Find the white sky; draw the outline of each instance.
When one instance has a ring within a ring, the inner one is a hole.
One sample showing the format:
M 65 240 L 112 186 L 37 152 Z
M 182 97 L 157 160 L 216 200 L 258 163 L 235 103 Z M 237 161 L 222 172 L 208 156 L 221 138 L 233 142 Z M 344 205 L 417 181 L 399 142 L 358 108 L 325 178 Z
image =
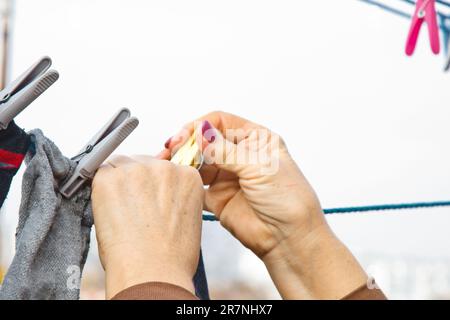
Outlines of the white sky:
M 12 77 L 16 77 L 40 56 L 49 54 L 61 76 L 57 83 L 17 118 L 17 124 L 28 129 L 39 127 L 69 156 L 75 154 L 118 108 L 126 106 L 140 119 L 141 124 L 120 149 L 121 153 L 156 153 L 165 141 L 184 123 L 212 110 L 219 109 L 238 114 L 265 125 L 284 136 L 292 154 L 317 191 L 324 207 L 450 199 L 450 150 L 448 146 L 450 111 L 450 75 L 442 72 L 443 56 L 432 56 L 426 32 L 422 32 L 415 56 L 405 57 L 404 47 L 410 22 L 354 0 L 291 1 L 233 0 L 226 1 L 50 0 L 17 0 L 13 48 Z M 358 252 L 376 252 L 427 257 L 450 257 L 450 208 L 389 213 L 354 214 L 329 218 L 332 227 L 348 246 Z M 214 274 L 214 266 L 232 258 L 216 248 L 238 251 L 237 244 L 216 226 L 205 225 L 205 254 L 210 273 Z M 11 245 L 3 245 L 3 255 L 9 255 L 16 221 L 15 216 L 20 199 L 20 178 L 17 177 L 1 219 L 4 238 L 11 240 Z M 240 253 L 248 260 L 248 253 Z

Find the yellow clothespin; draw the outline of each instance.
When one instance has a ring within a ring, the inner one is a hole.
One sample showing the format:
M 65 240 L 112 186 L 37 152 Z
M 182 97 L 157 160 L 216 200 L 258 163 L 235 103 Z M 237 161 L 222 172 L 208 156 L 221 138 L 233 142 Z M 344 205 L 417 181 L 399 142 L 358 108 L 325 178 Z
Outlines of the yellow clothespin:
M 191 166 L 199 170 L 203 163 L 203 155 L 200 148 L 197 143 L 196 138 L 196 132 L 194 129 L 194 133 L 191 136 L 185 143 L 174 155 L 171 160 L 171 162 L 176 164 L 183 165 Z

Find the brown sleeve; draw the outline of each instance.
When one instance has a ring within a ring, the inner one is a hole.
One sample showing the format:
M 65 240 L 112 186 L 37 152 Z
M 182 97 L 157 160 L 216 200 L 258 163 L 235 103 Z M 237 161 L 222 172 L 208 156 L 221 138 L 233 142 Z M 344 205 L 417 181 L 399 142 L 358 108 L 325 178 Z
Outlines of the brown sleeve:
M 343 298 L 342 300 L 387 300 L 387 298 L 381 290 L 375 286 L 371 289 L 370 290 L 366 283 L 354 291 Z
M 112 300 L 198 300 L 198 298 L 186 289 L 172 284 L 159 282 L 149 282 L 133 286 L 122 291 L 112 298 Z M 383 292 L 379 288 L 369 289 L 365 283 L 364 285 L 360 287 L 342 299 L 343 300 L 387 300 L 387 299 Z
M 198 300 L 198 298 L 189 291 L 181 287 L 172 284 L 160 282 L 147 282 L 130 287 L 120 292 L 111 299 L 114 300 Z

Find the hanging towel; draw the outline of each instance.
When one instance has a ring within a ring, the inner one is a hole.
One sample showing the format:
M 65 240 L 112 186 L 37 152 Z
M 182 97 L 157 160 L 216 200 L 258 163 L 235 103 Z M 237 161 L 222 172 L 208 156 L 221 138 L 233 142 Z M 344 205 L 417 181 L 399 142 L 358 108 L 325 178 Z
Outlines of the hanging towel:
M 45 137 L 40 130 L 34 130 L 29 133 L 34 147 L 26 156 L 27 169 L 24 174 L 22 186 L 22 201 L 20 206 L 19 219 L 16 236 L 16 252 L 11 265 L 6 275 L 0 291 L 0 299 L 78 299 L 82 271 L 88 254 L 91 227 L 93 223 L 93 219 L 90 198 L 91 190 L 89 186 L 85 185 L 70 199 L 63 198 L 58 189 L 58 185 L 70 177 L 76 166 L 75 162 L 63 156 L 54 143 Z M 198 297 L 202 299 L 208 299 L 207 282 L 202 259 L 200 259 L 199 267 L 194 278 L 194 283 Z
M 17 172 L 25 156 L 30 144 L 30 139 L 28 135 L 13 122 L 11 122 L 6 130 L 0 130 L 0 209 L 2 206 L 10 189 L 10 185 L 14 176 Z

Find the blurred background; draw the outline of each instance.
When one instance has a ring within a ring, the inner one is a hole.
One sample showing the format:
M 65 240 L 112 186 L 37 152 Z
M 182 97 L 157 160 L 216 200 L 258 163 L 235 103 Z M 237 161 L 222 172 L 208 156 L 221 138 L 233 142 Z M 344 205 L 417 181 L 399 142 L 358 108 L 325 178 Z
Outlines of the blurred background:
M 39 128 L 58 145 L 66 156 L 73 156 L 119 107 L 129 107 L 142 124 L 116 152 L 131 154 L 156 154 L 164 142 L 186 122 L 216 109 L 238 114 L 269 127 L 284 137 L 293 156 L 316 190 L 325 208 L 341 206 L 440 200 L 450 200 L 450 125 L 450 74 L 443 72 L 444 58 L 431 53 L 426 32 L 422 32 L 415 55 L 409 59 L 403 52 L 410 21 L 355 0 L 290 1 L 240 0 L 219 1 L 213 0 L 64 0 L 18 0 L 9 2 L 13 5 L 8 24 L 9 44 L 3 51 L 8 53 L 6 78 L 12 80 L 43 55 L 51 56 L 54 66 L 60 73 L 60 80 L 16 119 L 18 125 L 27 129 Z M 328 220 L 334 230 L 392 299 L 450 298 L 450 208 L 328 216 Z M 212 298 L 279 298 L 262 263 L 216 223 L 205 221 L 203 231 L 203 251 Z M 16 178 L 0 216 L 0 263 L 4 272 L 14 255 L 14 236 L 21 193 L 20 189 L 23 166 Z M 103 299 L 103 272 L 98 258 L 94 231 L 92 245 L 83 279 L 82 299 Z

